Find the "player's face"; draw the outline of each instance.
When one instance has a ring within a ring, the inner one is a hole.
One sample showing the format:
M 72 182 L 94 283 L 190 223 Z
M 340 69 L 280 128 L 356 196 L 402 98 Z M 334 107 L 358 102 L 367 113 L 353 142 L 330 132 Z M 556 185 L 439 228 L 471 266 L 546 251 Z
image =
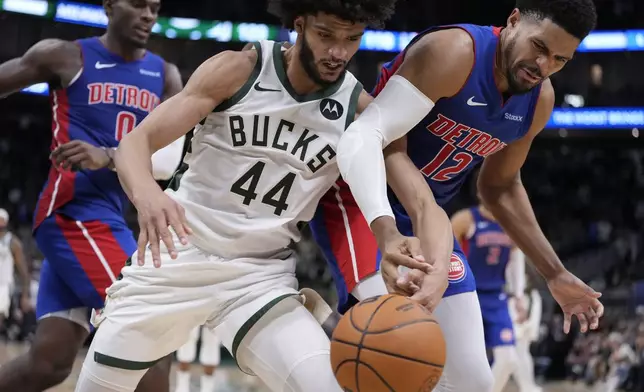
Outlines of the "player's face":
M 7 230 L 7 226 L 8 222 L 3 218 L 0 218 L 0 232 L 3 232 Z
M 360 23 L 355 23 L 340 19 L 328 14 L 320 13 L 315 16 L 301 17 L 295 23 L 300 39 L 300 60 L 309 77 L 319 85 L 327 85 L 336 82 L 344 73 L 349 62 L 359 48 L 362 36 L 366 26 Z
M 160 6 L 160 0 L 114 0 L 110 9 L 106 8 L 114 31 L 118 33 L 120 37 L 128 41 L 129 43 L 138 47 L 143 47 L 146 45 L 153 27 L 157 19 Z
M 536 20 L 531 17 L 521 16 L 516 8 L 508 20 L 508 38 L 503 49 L 503 61 L 505 68 L 504 72 L 509 84 L 510 93 L 519 93 L 526 92 L 535 87 L 551 75 L 561 70 L 566 63 L 572 58 L 579 44 L 580 40 L 567 32 L 561 27 L 549 19 Z

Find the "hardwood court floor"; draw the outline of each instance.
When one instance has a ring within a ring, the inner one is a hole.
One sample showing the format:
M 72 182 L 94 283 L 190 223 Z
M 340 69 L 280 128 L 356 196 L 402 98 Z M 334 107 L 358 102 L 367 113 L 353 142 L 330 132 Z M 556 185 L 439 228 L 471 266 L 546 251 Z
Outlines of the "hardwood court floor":
M 219 369 L 216 378 L 217 382 L 214 392 L 269 392 L 256 377 L 247 376 L 240 371 L 232 364 L 226 364 Z M 79 356 L 75 364 L 72 374 L 64 383 L 57 387 L 48 390 L 48 392 L 73 392 L 76 383 L 76 379 L 80 370 L 85 353 L 84 350 Z M 8 345 L 0 344 L 0 365 L 8 361 L 12 358 L 22 353 L 27 349 L 26 345 L 12 343 Z M 582 387 L 576 387 L 566 384 L 553 384 L 543 388 L 543 392 L 585 392 L 589 390 Z M 192 392 L 200 392 L 199 385 L 199 378 L 200 366 L 193 366 Z M 513 384 L 506 388 L 504 392 L 518 392 L 518 390 Z M 171 379 L 171 392 L 174 385 L 174 370 Z

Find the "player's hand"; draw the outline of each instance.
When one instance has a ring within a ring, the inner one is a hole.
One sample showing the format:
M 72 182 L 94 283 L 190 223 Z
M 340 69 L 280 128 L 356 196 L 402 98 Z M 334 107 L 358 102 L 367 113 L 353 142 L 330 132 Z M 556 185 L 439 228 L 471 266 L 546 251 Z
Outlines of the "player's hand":
M 582 333 L 586 332 L 590 326 L 591 330 L 597 329 L 599 325 L 599 320 L 602 316 L 604 311 L 604 307 L 598 299 L 602 296 L 566 269 L 553 278 L 547 281 L 548 286 L 552 295 L 561 307 L 564 313 L 564 322 L 563 329 L 566 334 L 569 333 L 573 314 L 576 316 L 580 324 L 580 329 Z
M 420 241 L 415 237 L 405 237 L 398 232 L 379 242 L 382 256 L 380 269 L 387 288 L 390 293 L 395 293 L 408 296 L 414 294 L 419 288 L 415 283 L 400 276 L 399 267 L 406 267 L 412 270 L 418 270 L 424 274 L 431 272 L 433 268 L 430 264 L 426 263 L 421 250 Z
M 522 324 L 528 320 L 528 312 L 526 304 L 526 300 L 525 295 L 521 297 L 516 297 L 513 301 L 513 305 L 515 309 L 517 319 L 515 323 Z
M 434 311 L 443 297 L 444 293 L 448 287 L 448 271 L 443 268 L 436 268 L 432 267 L 432 270 L 428 273 L 418 270 L 411 270 L 402 276 L 399 282 L 399 286 L 414 292 L 409 298 L 416 301 L 426 308 L 431 312 Z
M 51 153 L 51 157 L 57 166 L 61 166 L 65 169 L 77 170 L 82 169 L 97 170 L 108 166 L 111 160 L 105 150 L 80 140 L 73 140 L 58 147 Z
M 23 313 L 28 313 L 32 311 L 33 309 L 33 305 L 31 300 L 28 295 L 27 295 L 22 294 L 20 300 L 20 307 Z
M 138 219 L 140 230 L 138 241 L 137 256 L 137 262 L 141 267 L 145 262 L 145 252 L 148 245 L 151 251 L 154 266 L 158 268 L 161 264 L 160 259 L 160 239 L 164 243 L 172 259 L 176 259 L 178 254 L 175 247 L 172 234 L 169 228 L 171 227 L 182 245 L 188 245 L 187 236 L 192 233 L 185 216 L 185 210 L 156 185 L 146 192 L 141 193 L 146 196 L 134 201 L 136 207 L 138 212 Z

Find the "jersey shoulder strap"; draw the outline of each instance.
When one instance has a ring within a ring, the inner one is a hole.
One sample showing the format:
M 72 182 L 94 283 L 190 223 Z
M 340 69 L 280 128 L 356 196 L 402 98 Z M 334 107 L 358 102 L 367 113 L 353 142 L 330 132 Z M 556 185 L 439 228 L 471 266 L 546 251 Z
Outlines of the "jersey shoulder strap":
M 242 100 L 246 96 L 261 73 L 264 65 L 270 63 L 265 57 L 270 56 L 270 51 L 265 49 L 266 43 L 272 41 L 253 42 L 253 48 L 257 53 L 257 61 L 249 77 L 239 90 L 229 98 L 220 103 L 212 112 L 221 112 L 231 108 Z

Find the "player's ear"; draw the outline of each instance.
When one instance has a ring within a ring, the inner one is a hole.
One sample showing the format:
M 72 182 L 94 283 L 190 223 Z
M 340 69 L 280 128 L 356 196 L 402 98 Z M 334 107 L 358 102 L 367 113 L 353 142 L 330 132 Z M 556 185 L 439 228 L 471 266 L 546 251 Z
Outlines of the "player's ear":
M 113 5 L 116 0 L 103 0 L 103 7 L 107 16 L 110 17 L 112 16 L 113 9 Z
M 303 16 L 297 16 L 294 22 L 294 26 L 295 30 L 298 34 L 298 35 L 303 34 L 304 29 L 305 25 L 305 17 Z
M 507 20 L 507 27 L 513 27 L 518 23 L 521 18 L 521 14 L 518 8 L 515 8 L 510 15 Z

